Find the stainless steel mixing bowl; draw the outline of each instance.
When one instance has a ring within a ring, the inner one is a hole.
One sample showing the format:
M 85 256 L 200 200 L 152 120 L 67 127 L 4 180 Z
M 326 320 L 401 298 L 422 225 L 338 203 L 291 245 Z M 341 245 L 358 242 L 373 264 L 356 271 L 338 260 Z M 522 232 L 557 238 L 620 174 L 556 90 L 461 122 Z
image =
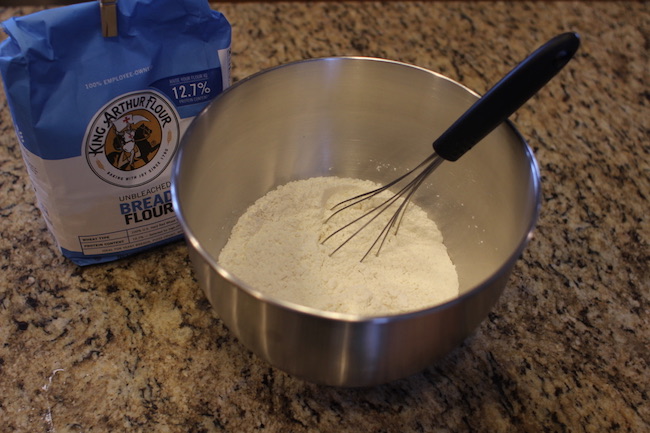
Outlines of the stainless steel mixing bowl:
M 339 57 L 301 61 L 264 71 L 239 82 L 222 94 L 195 120 L 185 136 L 174 166 L 172 189 L 174 205 L 185 232 L 196 276 L 213 308 L 241 343 L 274 366 L 307 381 L 338 386 L 363 386 L 380 384 L 415 373 L 442 357 L 464 340 L 482 321 L 500 296 L 513 266 L 529 239 L 538 214 L 540 195 L 538 168 L 530 148 L 510 123 L 504 123 L 456 163 L 444 163 L 419 190 L 415 199 L 438 224 L 459 275 L 461 296 L 442 305 L 405 314 L 367 317 L 329 313 L 277 300 L 240 281 L 216 260 L 237 220 L 253 202 L 277 186 L 294 180 L 320 176 L 339 176 L 366 179 L 384 183 L 416 165 L 432 151 L 431 142 L 477 99 L 476 93 L 436 73 L 409 65 L 380 59 Z

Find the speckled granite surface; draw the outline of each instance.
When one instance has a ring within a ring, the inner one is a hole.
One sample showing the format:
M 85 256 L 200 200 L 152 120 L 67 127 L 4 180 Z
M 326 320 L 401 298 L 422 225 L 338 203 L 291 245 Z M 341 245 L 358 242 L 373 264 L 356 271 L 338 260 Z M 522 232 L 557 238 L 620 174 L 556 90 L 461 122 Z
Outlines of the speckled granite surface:
M 406 61 L 439 71 L 481 92 L 530 51 L 552 35 L 570 29 L 582 33 L 582 50 L 567 70 L 514 116 L 514 121 L 534 149 L 542 170 L 544 203 L 536 235 L 517 266 L 499 303 L 473 336 L 441 362 L 414 376 L 373 389 L 336 389 L 304 383 L 275 370 L 242 348 L 211 310 L 192 276 L 185 245 L 181 242 L 119 262 L 81 269 L 60 257 L 36 207 L 3 95 L 0 119 L 0 432 L 9 432 L 461 432 L 561 432 L 650 431 L 650 312 L 648 199 L 650 195 L 649 93 L 650 6 L 646 3 L 507 2 L 371 3 L 247 3 L 218 5 L 234 26 L 233 73 L 236 80 L 266 67 L 301 58 L 331 55 L 371 55 Z M 26 8 L 0 8 L 0 18 L 35 10 Z

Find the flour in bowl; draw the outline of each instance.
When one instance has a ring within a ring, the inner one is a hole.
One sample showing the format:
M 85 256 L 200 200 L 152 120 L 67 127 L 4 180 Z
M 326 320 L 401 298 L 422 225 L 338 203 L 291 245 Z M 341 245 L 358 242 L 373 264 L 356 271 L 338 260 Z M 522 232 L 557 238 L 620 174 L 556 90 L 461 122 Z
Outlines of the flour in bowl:
M 372 316 L 393 314 L 416 310 L 439 304 L 458 296 L 458 276 L 436 225 L 419 206 L 411 204 L 402 222 L 397 236 L 389 235 L 379 255 L 372 253 L 362 263 L 360 260 L 379 233 L 385 222 L 368 227 L 336 253 L 329 255 L 347 236 L 342 233 L 322 244 L 325 237 L 383 200 L 377 198 L 346 210 L 325 223 L 333 205 L 343 200 L 378 187 L 375 183 L 356 179 L 333 177 L 317 177 L 288 183 L 268 193 L 252 205 L 237 222 L 227 243 L 219 255 L 219 263 L 232 274 L 252 287 L 272 297 L 325 311 Z

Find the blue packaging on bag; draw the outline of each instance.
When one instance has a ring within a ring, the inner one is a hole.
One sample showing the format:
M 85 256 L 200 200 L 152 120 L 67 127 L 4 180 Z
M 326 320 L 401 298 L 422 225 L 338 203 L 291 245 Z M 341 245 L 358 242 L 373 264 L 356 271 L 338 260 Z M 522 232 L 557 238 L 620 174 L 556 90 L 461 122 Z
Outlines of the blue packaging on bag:
M 9 37 L 0 46 L 0 69 L 16 132 L 38 203 L 47 225 L 64 255 L 80 265 L 109 261 L 181 238 L 182 230 L 174 214 L 170 193 L 171 163 L 182 135 L 195 116 L 216 96 L 230 84 L 230 59 L 231 27 L 224 15 L 211 9 L 207 0 L 120 0 L 117 4 L 117 37 L 103 37 L 99 2 L 91 2 L 50 9 L 5 21 L 2 26 Z

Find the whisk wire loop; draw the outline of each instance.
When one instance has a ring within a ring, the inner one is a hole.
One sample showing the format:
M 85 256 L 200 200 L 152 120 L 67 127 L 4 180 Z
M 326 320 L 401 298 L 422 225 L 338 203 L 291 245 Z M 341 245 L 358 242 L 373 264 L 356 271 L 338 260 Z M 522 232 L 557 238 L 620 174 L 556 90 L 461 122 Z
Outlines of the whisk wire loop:
M 409 176 L 416 172 L 436 157 L 435 152 L 419 164 L 413 170 L 409 171 L 388 183 L 378 188 L 352 197 L 342 201 L 333 206 L 331 210 L 338 209 L 327 218 L 325 222 L 327 222 L 339 213 L 363 201 L 371 198 L 390 188 Z
M 366 221 L 331 252 L 330 257 L 334 254 L 359 234 L 363 230 L 400 199 L 402 199 L 397 209 L 385 225 L 370 247 L 360 260 L 362 262 L 377 246 L 375 255 L 379 254 L 391 230 L 397 235 L 404 214 L 413 194 L 421 185 L 424 181 L 443 160 L 437 154 L 433 153 L 412 170 L 383 186 L 337 203 L 331 210 L 338 209 L 327 218 L 326 223 L 339 213 L 349 208 L 374 197 L 408 177 L 416 174 L 414 178 L 398 191 L 378 205 L 344 225 L 324 238 L 321 242 L 323 244 L 342 231 L 365 219 Z

